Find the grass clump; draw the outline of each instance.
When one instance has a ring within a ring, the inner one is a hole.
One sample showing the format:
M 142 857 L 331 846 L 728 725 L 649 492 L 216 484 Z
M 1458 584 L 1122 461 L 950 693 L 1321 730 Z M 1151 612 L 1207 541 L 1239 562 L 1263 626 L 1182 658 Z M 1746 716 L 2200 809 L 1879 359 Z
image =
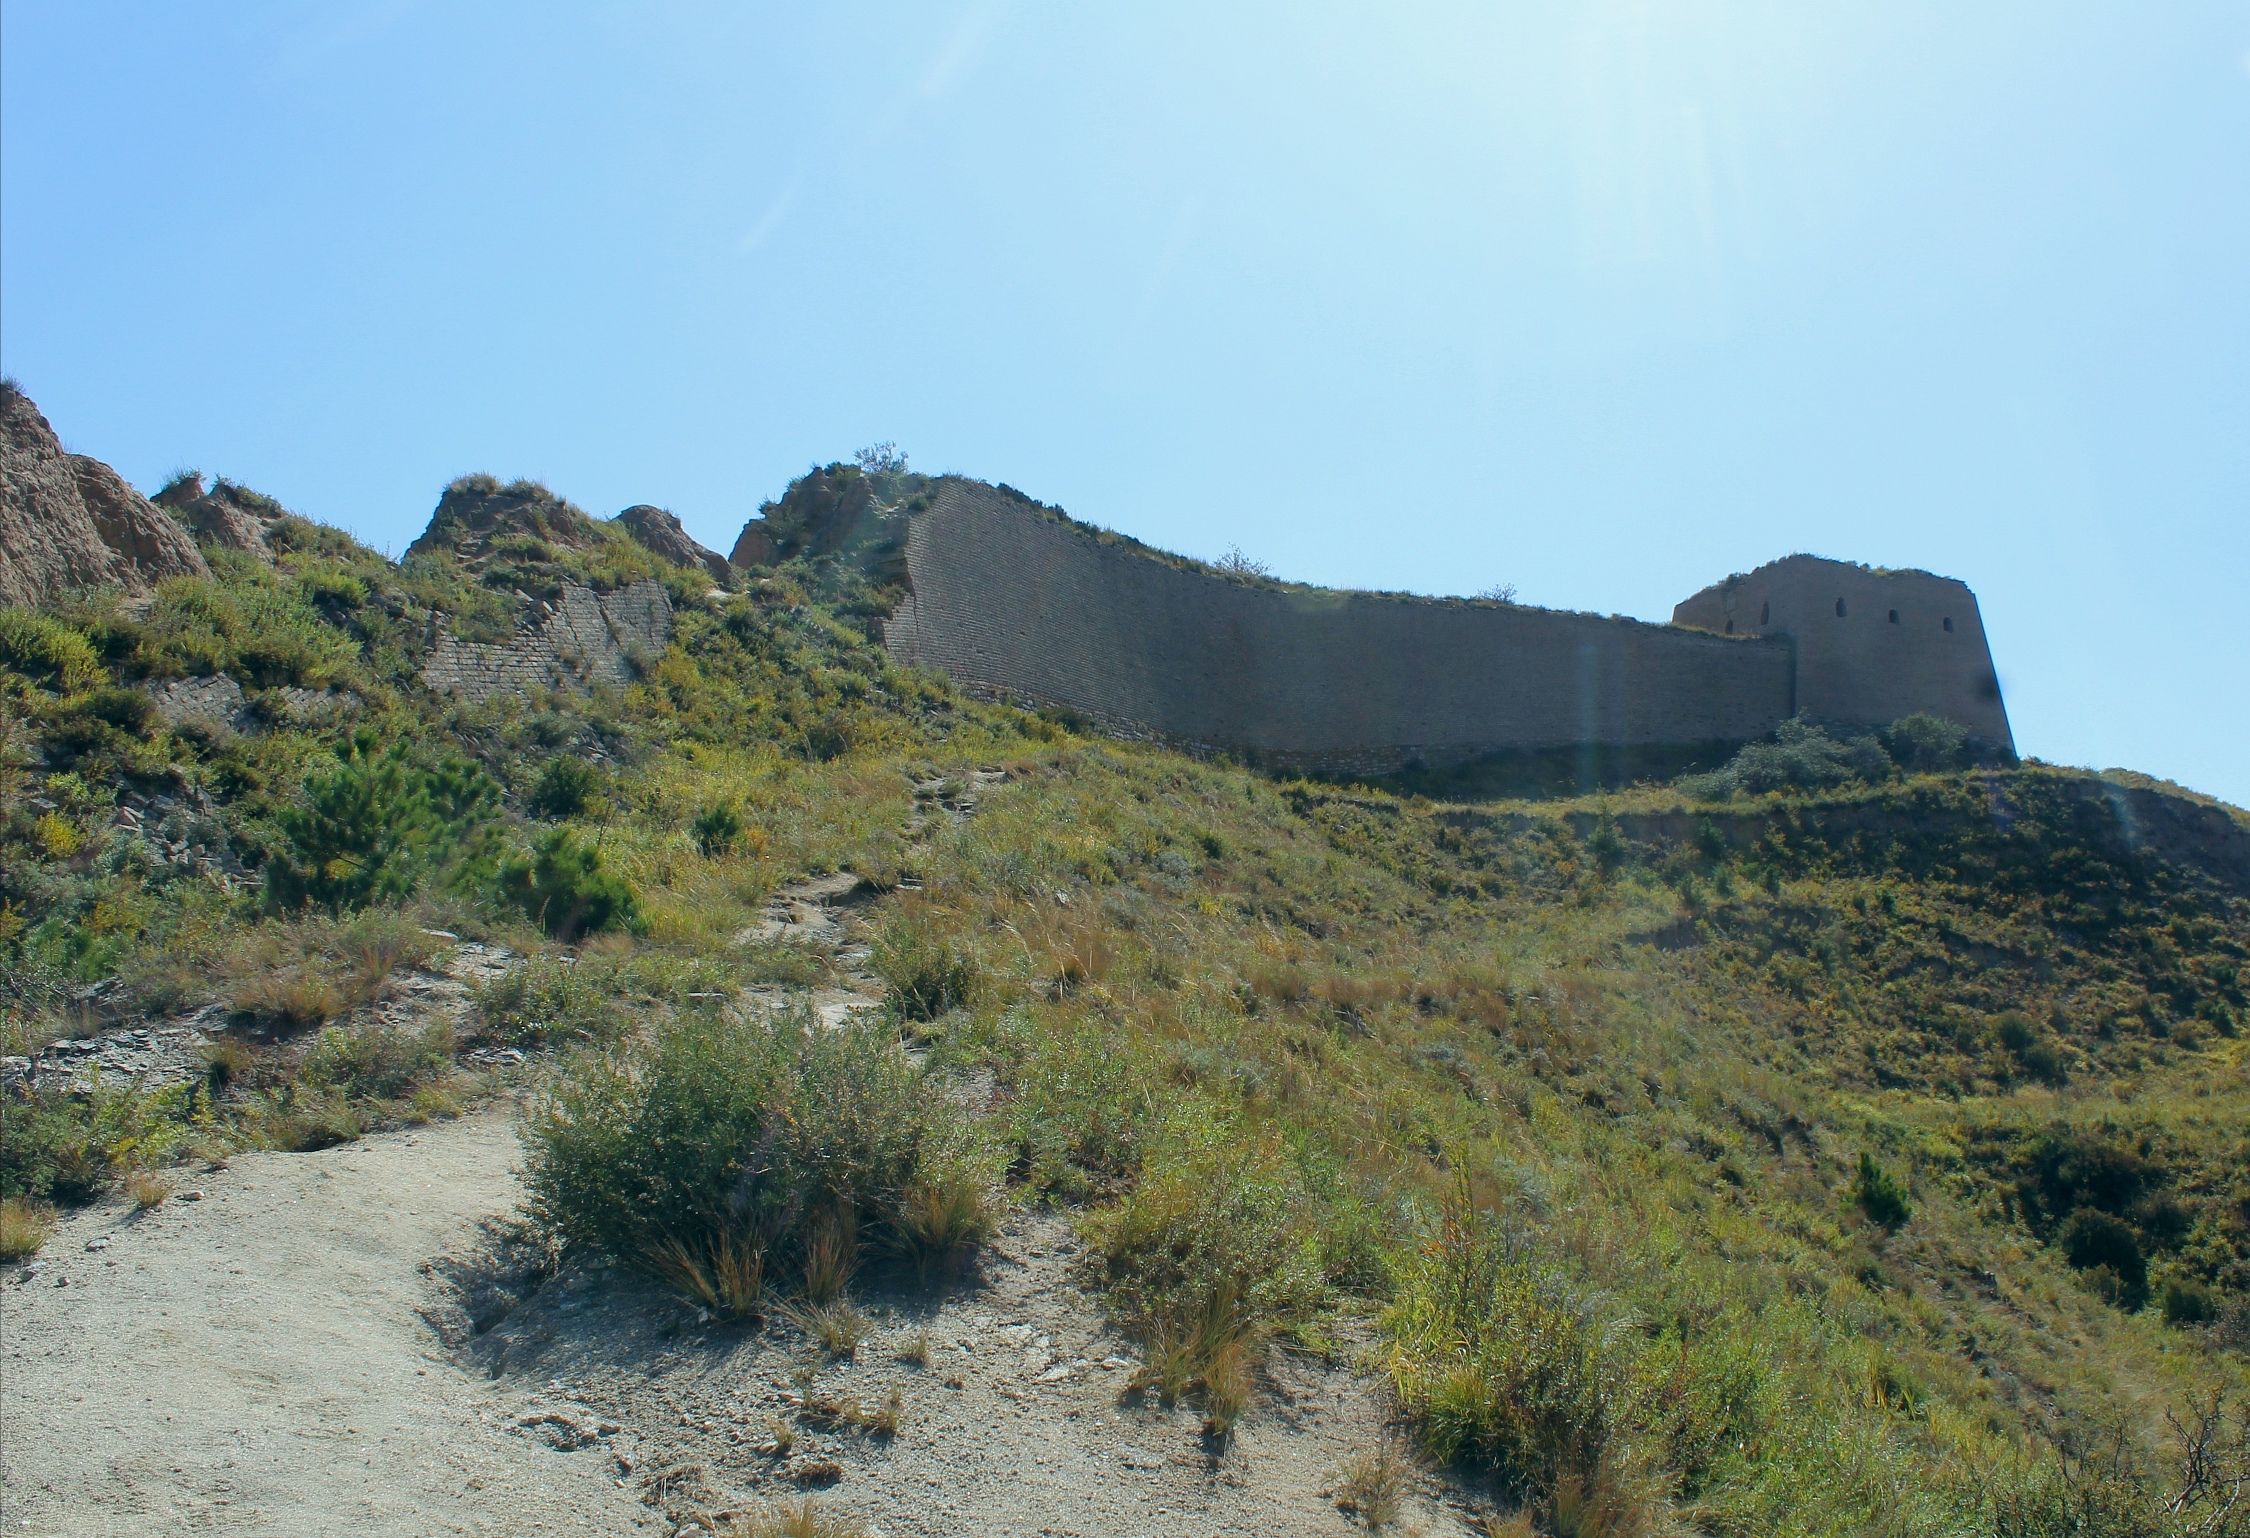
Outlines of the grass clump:
M 886 1004 L 899 1018 L 911 1022 L 931 1022 L 968 1003 L 976 976 L 971 958 L 909 915 L 891 921 L 880 934 L 874 948 L 873 965 L 886 984 Z
M 1612 1459 L 1621 1417 L 1616 1399 L 1621 1376 L 1593 1307 L 1558 1274 L 1537 1264 L 1496 1225 L 1456 1203 L 1406 1279 L 1385 1321 L 1391 1340 L 1390 1375 L 1402 1407 L 1416 1421 L 1432 1454 L 1445 1462 L 1466 1461 L 1490 1470 L 1503 1487 L 1521 1498 L 1546 1500 L 1574 1481 L 1581 1490 L 1600 1478 Z
M 808 1500 L 734 1517 L 721 1532 L 723 1538 L 870 1538 L 870 1529 L 852 1518 L 828 1511 L 813 1501 Z
M 527 1120 L 528 1178 L 536 1213 L 564 1241 L 593 1247 L 661 1276 L 676 1276 L 682 1252 L 707 1266 L 721 1250 L 765 1256 L 765 1275 L 790 1274 L 821 1302 L 839 1295 L 860 1243 L 911 1248 L 903 1201 L 918 1182 L 944 1168 L 970 1142 L 956 1112 L 930 1088 L 884 1028 L 861 1021 L 826 1030 L 803 1014 L 739 1021 L 712 1012 L 667 1020 L 641 1041 L 586 1056 L 553 1086 Z
M 55 1219 L 54 1209 L 46 1204 L 15 1197 L 0 1198 L 0 1262 L 21 1261 L 37 1253 L 51 1233 Z
M 1147 1358 L 1134 1383 L 1169 1401 L 1191 1391 L 1200 1392 L 1214 1433 L 1226 1434 L 1248 1404 L 1258 1355 L 1275 1330 L 1309 1321 L 1326 1294 L 1305 1193 L 1273 1150 L 1247 1152 L 1206 1128 L 1200 1139 L 1162 1149 L 1124 1200 L 1088 1223 L 1117 1307 L 1146 1342 Z
M 130 1171 L 124 1179 L 124 1191 L 138 1210 L 145 1211 L 161 1206 L 177 1189 L 175 1180 L 166 1174 L 144 1168 Z
M 1333 1494 L 1337 1508 L 1357 1518 L 1372 1531 L 1387 1527 L 1398 1515 L 1412 1480 L 1413 1463 L 1409 1450 L 1398 1438 L 1385 1434 L 1375 1448 L 1358 1453 L 1343 1466 Z

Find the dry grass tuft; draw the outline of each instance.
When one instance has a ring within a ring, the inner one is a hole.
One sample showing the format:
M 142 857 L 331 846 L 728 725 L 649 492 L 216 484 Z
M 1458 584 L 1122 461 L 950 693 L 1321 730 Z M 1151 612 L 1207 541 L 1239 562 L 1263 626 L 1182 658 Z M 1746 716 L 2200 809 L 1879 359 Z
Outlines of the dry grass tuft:
M 978 1171 L 964 1167 L 939 1168 L 918 1178 L 904 1193 L 897 1217 L 898 1228 L 924 1274 L 933 1266 L 952 1262 L 989 1240 L 998 1227 L 998 1201 L 991 1187 Z
M 44 1204 L 16 1198 L 0 1199 L 0 1262 L 20 1261 L 38 1252 L 51 1232 L 55 1218 L 54 1210 Z
M 1589 1476 L 1572 1473 L 1560 1476 L 1544 1512 L 1546 1529 L 1557 1538 L 1643 1538 L 1654 1526 L 1654 1502 L 1615 1464 L 1604 1462 Z
M 1394 1437 L 1386 1434 L 1374 1450 L 1360 1453 L 1344 1465 L 1334 1496 L 1339 1509 L 1355 1516 L 1371 1530 L 1381 1530 L 1397 1517 L 1412 1476 L 1412 1461 L 1406 1447 Z
M 253 974 L 236 982 L 227 995 L 228 1007 L 237 1014 L 294 1028 L 323 1024 L 344 1012 L 346 1005 L 343 993 L 329 977 L 307 966 Z
M 816 1502 L 808 1500 L 800 1503 L 771 1508 L 766 1511 L 736 1517 L 721 1533 L 721 1538 L 870 1538 L 870 1530 L 852 1518 L 823 1511 Z
M 1253 1389 L 1253 1360 L 1249 1343 L 1239 1334 L 1222 1342 L 1204 1362 L 1200 1374 L 1204 1392 L 1206 1434 L 1216 1438 L 1228 1437 L 1251 1401 Z
M 853 1358 L 872 1330 L 864 1315 L 846 1299 L 825 1304 L 789 1303 L 782 1307 L 781 1314 L 814 1341 L 831 1357 Z
M 817 1223 L 806 1244 L 802 1278 L 805 1295 L 816 1305 L 826 1306 L 841 1297 L 857 1265 L 857 1220 L 848 1212 L 836 1212 Z
M 799 1410 L 804 1421 L 821 1429 L 850 1431 L 887 1439 L 897 1436 L 903 1409 L 903 1399 L 900 1391 L 894 1386 L 879 1403 L 872 1405 L 857 1399 L 846 1399 L 830 1394 L 808 1394 Z
M 208 1039 L 200 1049 L 208 1082 L 214 1093 L 248 1082 L 256 1067 L 256 1053 L 248 1043 L 235 1036 L 221 1035 Z
M 758 1315 L 764 1296 L 764 1252 L 751 1241 L 736 1235 L 722 1233 L 699 1250 L 675 1238 L 666 1238 L 646 1260 L 651 1270 L 671 1285 L 716 1314 L 736 1319 Z
M 134 1169 L 124 1178 L 124 1189 L 137 1208 L 144 1211 L 161 1206 L 176 1191 L 176 1182 L 168 1175 L 145 1169 Z

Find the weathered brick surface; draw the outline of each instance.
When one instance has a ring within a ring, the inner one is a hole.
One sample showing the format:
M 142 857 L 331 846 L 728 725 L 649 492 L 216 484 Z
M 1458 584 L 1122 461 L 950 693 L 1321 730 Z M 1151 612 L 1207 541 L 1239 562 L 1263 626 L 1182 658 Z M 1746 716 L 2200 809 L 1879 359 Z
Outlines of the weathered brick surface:
M 1965 583 L 1919 571 L 1883 571 L 1807 555 L 1793 555 L 1706 588 L 1676 606 L 1674 624 L 1745 636 L 1788 638 L 1797 653 L 1795 709 L 1814 718 L 1846 725 L 1879 726 L 1920 710 L 1949 718 L 1988 742 L 2012 748 L 2012 737 L 1975 596 Z
M 420 674 L 429 687 L 480 702 L 507 693 L 572 684 L 631 682 L 639 663 L 659 656 L 668 644 L 674 617 L 663 585 L 649 579 L 600 596 L 584 585 L 567 584 L 558 600 L 534 607 L 511 640 L 500 644 L 466 642 L 442 632 Z
M 1747 740 L 1790 715 L 1794 665 L 1790 645 L 1633 621 L 1488 603 L 1343 593 L 1239 583 L 1171 564 L 1025 505 L 982 483 L 947 480 L 909 528 L 907 560 L 912 589 L 887 625 L 886 642 L 902 660 L 939 669 L 976 692 L 1073 710 L 1115 734 L 1245 754 L 1275 766 L 1380 773 L 1416 761 L 1437 765 L 1507 748 Z

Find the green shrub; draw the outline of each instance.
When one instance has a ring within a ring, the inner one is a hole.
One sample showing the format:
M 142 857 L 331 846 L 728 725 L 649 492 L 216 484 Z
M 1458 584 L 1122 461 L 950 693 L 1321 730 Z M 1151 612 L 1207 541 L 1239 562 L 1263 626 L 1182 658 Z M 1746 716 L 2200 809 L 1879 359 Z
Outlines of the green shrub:
M 976 976 L 973 960 L 911 917 L 901 917 L 884 926 L 873 948 L 873 966 L 886 985 L 886 1003 L 900 1019 L 916 1022 L 932 1021 L 967 1003 Z
M 232 675 L 249 685 L 320 687 L 350 681 L 360 664 L 360 646 L 352 636 L 329 624 L 296 588 L 285 588 L 275 574 L 245 557 L 216 578 L 176 577 L 159 584 L 154 605 L 133 634 L 132 664 L 137 671 L 156 677 Z
M 561 1042 L 603 1042 L 615 1038 L 620 1013 L 615 995 L 616 979 L 590 963 L 571 964 L 572 958 L 536 954 L 472 990 L 472 1002 L 479 1035 L 504 1043 L 527 1045 Z
M 134 1165 L 153 1165 L 168 1160 L 188 1135 L 189 1091 L 182 1085 L 151 1093 L 97 1085 L 87 1092 L 35 1093 L 9 1102 L 0 1118 L 0 1196 L 73 1205 L 90 1201 L 109 1188 L 121 1170 Z
M 1206 1130 L 1192 1141 L 1154 1155 L 1131 1192 L 1115 1207 L 1090 1219 L 1088 1226 L 1116 1301 L 1144 1333 L 1157 1336 L 1210 1312 L 1216 1298 L 1230 1298 L 1242 1332 L 1259 1331 L 1307 1317 L 1325 1295 L 1309 1201 L 1301 1183 L 1273 1151 L 1248 1147 Z
M 2207 1285 L 2191 1279 L 2176 1279 L 2166 1284 L 2161 1297 L 2161 1311 L 2166 1323 L 2177 1325 L 2208 1324 L 2220 1316 L 2219 1298 Z
M 1952 721 L 1926 713 L 1915 713 L 1897 720 L 1881 734 L 1882 744 L 1899 767 L 1911 773 L 1940 772 L 1964 767 L 1969 761 L 1966 731 Z
M 1209 1433 L 1225 1436 L 1248 1403 L 1253 1369 L 1266 1340 L 1275 1330 L 1307 1321 L 1326 1297 L 1315 1223 L 1303 1185 L 1273 1150 L 1246 1146 L 1206 1126 L 1193 1141 L 1172 1143 L 1122 1202 L 1088 1220 L 1088 1232 L 1103 1260 L 1111 1301 L 1146 1344 L 1146 1361 L 1133 1386 L 1154 1389 L 1168 1401 L 1191 1389 L 1201 1392 Z
M 1610 1459 L 1621 1413 L 1613 1398 L 1619 1381 L 1593 1308 L 1557 1274 L 1533 1263 L 1492 1224 L 1457 1200 L 1448 1211 L 1439 1234 L 1411 1266 L 1383 1323 L 1390 1338 L 1389 1375 L 1402 1405 L 1434 1457 L 1480 1465 L 1518 1497 L 1546 1497 L 1568 1482 L 1592 1483 Z
M 1858 780 L 1887 779 L 1894 767 L 1882 746 L 1873 736 L 1839 740 L 1813 724 L 1797 719 L 1782 723 L 1771 742 L 1754 743 L 1740 750 L 1725 770 L 1736 787 L 1747 793 L 1828 788 Z
M 1868 1153 L 1861 1152 L 1854 1187 L 1854 1199 L 1868 1218 L 1887 1229 L 1896 1230 L 1911 1218 L 1911 1209 L 1904 1186 Z
M 630 885 L 605 866 L 599 847 L 576 838 L 567 828 L 551 828 L 537 836 L 530 850 L 502 861 L 498 880 L 503 895 L 557 938 L 566 940 L 609 929 L 639 930 L 641 922 L 638 901 Z
M 752 1252 L 801 1270 L 819 1234 L 859 1234 L 875 1242 L 909 1248 L 904 1205 L 918 1184 L 957 1167 L 971 1141 L 951 1104 L 930 1089 L 887 1029 L 862 1021 L 825 1029 L 805 1015 L 740 1022 L 712 1013 L 666 1021 L 650 1037 L 606 1054 L 584 1056 L 551 1088 L 526 1123 L 527 1178 L 536 1215 L 562 1240 L 600 1250 L 659 1275 L 676 1275 L 681 1254 L 708 1269 L 717 1256 L 738 1268 Z
M 744 824 L 739 813 L 731 803 L 719 803 L 703 810 L 694 819 L 691 831 L 699 850 L 707 857 L 715 857 L 731 850 L 741 835 Z
M 1159 1094 L 1151 1064 L 1134 1054 L 1118 1052 L 1113 1033 L 1077 1018 L 1030 1019 L 1011 1014 L 1002 1023 L 1024 1033 L 1022 1061 L 1009 1072 L 1011 1128 L 1032 1185 L 1074 1196 L 1117 1186 L 1138 1167 Z
M 594 766 L 582 758 L 562 756 L 550 760 L 526 800 L 526 808 L 534 816 L 554 820 L 576 816 L 584 811 L 598 788 L 600 777 Z
M 58 693 L 86 688 L 104 676 L 99 657 L 85 635 L 55 619 L 24 609 L 0 606 L 0 665 Z
M 307 774 L 299 802 L 281 810 L 276 819 L 284 841 L 270 857 L 265 873 L 267 897 L 276 908 L 289 909 L 315 904 L 336 911 L 404 897 L 437 872 L 470 872 L 488 860 L 491 824 L 498 807 L 499 787 L 475 767 L 456 760 L 426 769 L 415 762 L 402 740 L 380 748 L 373 732 L 357 733 L 333 768 Z
M 2147 1263 L 2138 1234 L 2130 1224 L 2108 1213 L 2087 1207 L 2072 1213 L 2057 1234 L 2066 1261 L 2079 1271 L 2105 1270 L 2114 1275 L 2121 1291 L 2116 1300 L 2128 1307 L 2138 1307 L 2147 1297 Z
M 323 1029 L 307 1051 L 299 1072 L 304 1083 L 316 1089 L 332 1089 L 354 1100 L 392 1100 L 404 1097 L 423 1079 L 450 1066 L 455 1044 L 452 1028 L 442 1020 L 419 1031 L 379 1024 L 350 1028 L 332 1025 Z

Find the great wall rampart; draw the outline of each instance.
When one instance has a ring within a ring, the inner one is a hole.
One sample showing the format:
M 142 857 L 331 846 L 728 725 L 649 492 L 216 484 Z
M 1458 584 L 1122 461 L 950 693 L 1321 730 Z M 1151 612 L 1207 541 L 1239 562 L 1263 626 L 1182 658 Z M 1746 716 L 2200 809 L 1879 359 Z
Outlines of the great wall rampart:
M 1975 599 L 1965 584 L 1919 572 L 1891 572 L 1797 555 L 1707 588 L 1679 605 L 1669 625 L 1472 600 L 1342 592 L 1234 578 L 1100 533 L 998 487 L 946 477 L 901 512 L 905 593 L 885 627 L 886 644 L 902 661 L 939 670 L 973 692 L 1074 712 L 1113 734 L 1239 755 L 1276 768 L 1372 773 L 1455 763 L 1499 752 L 1584 745 L 1692 745 L 1752 740 L 1797 714 L 1849 727 L 1878 726 L 1919 710 L 1947 717 L 1989 743 L 2013 747 Z M 855 519 L 883 516 L 859 498 Z

